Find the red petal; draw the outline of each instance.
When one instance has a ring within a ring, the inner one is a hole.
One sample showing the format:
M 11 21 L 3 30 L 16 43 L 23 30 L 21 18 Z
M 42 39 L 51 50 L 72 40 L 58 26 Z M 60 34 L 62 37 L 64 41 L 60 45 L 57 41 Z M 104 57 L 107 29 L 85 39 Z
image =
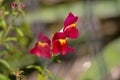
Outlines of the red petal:
M 64 55 L 68 52 L 73 52 L 74 50 L 74 49 L 68 46 L 66 46 L 62 48 L 62 55 Z
M 49 38 L 46 36 L 45 36 L 41 33 L 39 33 L 38 38 L 39 41 L 45 42 L 49 44 L 50 46 L 50 42 L 51 43 Z
M 29 53 L 33 54 L 37 56 L 42 56 L 46 58 L 50 58 L 51 56 L 50 51 L 50 47 L 46 42 L 44 46 L 43 45 L 39 45 L 39 41 L 38 43 L 36 43 L 34 48 L 29 51 Z
M 41 55 L 38 49 L 37 48 L 34 48 L 30 49 L 29 53 L 31 54 L 35 54 L 37 56 L 41 56 Z
M 73 15 L 71 12 L 70 12 L 66 19 L 65 19 L 64 23 L 64 27 L 68 26 L 74 23 L 78 20 L 78 17 Z
M 56 32 L 53 37 L 52 40 L 53 41 L 57 40 L 58 39 L 65 39 L 66 36 L 65 35 L 63 32 Z
M 52 52 L 55 54 L 58 54 L 56 55 L 60 54 L 61 50 L 60 45 L 58 41 L 54 41 L 53 44 Z
M 60 39 L 53 42 L 53 49 L 52 50 L 54 54 L 60 54 L 60 52 L 63 56 L 64 55 L 69 51 L 73 51 L 73 49 L 72 48 L 68 46 L 67 40 L 63 39 Z M 62 40 L 63 40 L 63 41 L 62 42 Z
M 42 56 L 41 55 L 39 51 L 38 43 L 36 43 L 34 47 L 35 48 L 30 49 L 29 53 L 32 54 L 34 54 L 38 56 Z
M 67 37 L 74 39 L 76 39 L 79 35 L 78 29 L 77 29 L 74 27 L 69 27 L 71 28 L 67 28 L 64 32 L 65 33 Z
M 51 57 L 50 50 L 50 46 L 48 45 L 45 46 L 41 48 L 41 53 L 43 53 L 43 56 L 47 58 L 50 58 Z

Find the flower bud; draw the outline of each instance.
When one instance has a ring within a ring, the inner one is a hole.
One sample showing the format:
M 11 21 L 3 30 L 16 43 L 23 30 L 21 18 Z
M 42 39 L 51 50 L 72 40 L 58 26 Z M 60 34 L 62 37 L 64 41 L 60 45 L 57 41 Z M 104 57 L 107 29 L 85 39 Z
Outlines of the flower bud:
M 15 2 L 14 1 L 11 5 L 12 8 L 16 9 L 18 6 L 19 5 Z
M 25 4 L 23 3 L 21 3 L 20 7 L 23 9 L 25 9 Z

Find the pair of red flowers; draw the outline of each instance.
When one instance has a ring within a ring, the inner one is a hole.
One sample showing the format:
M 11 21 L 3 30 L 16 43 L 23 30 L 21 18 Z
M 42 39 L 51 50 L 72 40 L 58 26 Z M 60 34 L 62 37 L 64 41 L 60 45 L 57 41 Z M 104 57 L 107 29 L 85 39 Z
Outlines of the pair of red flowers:
M 46 36 L 45 36 L 40 33 L 38 37 L 38 41 L 35 45 L 34 48 L 30 49 L 29 53 L 30 52 L 32 54 L 34 54 L 38 56 L 42 56 L 46 58 L 50 58 L 52 54 L 50 52 L 52 51 L 54 55 L 58 55 L 60 54 L 65 55 L 67 52 L 72 51 L 73 51 L 73 47 L 72 49 L 69 45 L 68 47 L 68 41 L 66 40 L 67 36 L 69 38 L 76 39 L 78 37 L 79 33 L 77 27 L 76 29 L 76 24 L 75 24 L 78 19 L 78 17 L 73 15 L 71 12 L 70 12 L 68 16 L 67 17 L 64 22 L 64 26 L 63 29 L 59 32 L 57 32 L 53 35 L 52 40 L 52 50 L 51 47 L 51 43 L 50 39 Z

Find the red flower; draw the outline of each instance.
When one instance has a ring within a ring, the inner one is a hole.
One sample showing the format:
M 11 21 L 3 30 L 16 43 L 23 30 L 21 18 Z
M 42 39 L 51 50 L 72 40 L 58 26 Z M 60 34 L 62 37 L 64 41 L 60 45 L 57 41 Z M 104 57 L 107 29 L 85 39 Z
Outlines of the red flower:
M 72 49 L 68 44 L 68 42 L 66 38 L 66 37 L 76 39 L 78 37 L 79 33 L 77 27 L 76 29 L 76 24 L 75 24 L 78 19 L 78 17 L 73 15 L 74 14 L 70 13 L 69 14 L 64 22 L 64 28 L 59 32 L 57 32 L 53 35 L 52 40 L 52 50 L 49 48 L 51 47 L 50 43 L 51 43 L 49 38 L 45 36 L 44 36 L 40 33 L 38 37 L 38 41 L 35 45 L 34 48 L 32 48 L 29 52 L 32 54 L 34 54 L 38 56 L 42 56 L 46 58 L 50 58 L 51 56 L 50 51 L 51 51 L 56 55 L 60 54 L 64 55 L 68 52 L 71 51 L 69 52 L 73 51 L 73 47 Z
M 59 39 L 65 39 L 66 37 L 64 33 L 62 32 L 56 32 L 53 37 L 52 40 L 52 42 Z
M 66 19 L 65 18 L 63 31 L 65 33 L 66 37 L 72 38 L 75 39 L 78 37 L 79 33 L 77 27 L 76 29 L 76 24 L 75 24 L 78 19 L 78 17 L 73 15 L 71 12 L 70 12 Z
M 62 53 L 60 54 L 65 55 L 69 50 L 70 52 L 73 51 L 73 48 L 69 47 L 68 44 L 67 40 L 65 39 L 65 35 L 63 33 L 59 32 L 57 33 L 55 33 L 52 39 L 52 47 L 53 45 L 52 50 L 54 54 L 58 54 Z
M 46 58 L 50 58 L 51 57 L 50 50 L 50 39 L 46 36 L 45 36 L 40 33 L 38 37 L 38 41 L 35 45 L 34 48 L 33 48 L 28 52 L 37 56 L 42 56 Z

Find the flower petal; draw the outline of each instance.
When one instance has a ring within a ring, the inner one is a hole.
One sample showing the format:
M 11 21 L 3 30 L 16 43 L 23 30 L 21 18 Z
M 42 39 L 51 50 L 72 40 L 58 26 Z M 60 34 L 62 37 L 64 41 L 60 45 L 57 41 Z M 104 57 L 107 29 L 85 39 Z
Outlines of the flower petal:
M 74 39 L 76 39 L 79 35 L 78 29 L 74 27 L 70 27 L 68 28 L 63 32 L 65 33 L 67 37 Z
M 51 44 L 50 39 L 46 36 L 45 36 L 41 33 L 39 33 L 38 38 L 39 41 L 45 42 L 49 44 L 50 45 Z
M 70 52 L 74 50 L 72 48 L 68 46 L 68 43 L 66 39 L 59 39 L 55 41 L 53 41 L 53 46 L 52 50 L 54 54 L 60 54 L 61 53 L 63 55 L 65 55 L 69 50 Z
M 34 54 L 38 56 L 42 56 L 41 55 L 39 51 L 39 47 L 37 47 L 37 43 L 36 43 L 34 48 L 30 49 L 29 52 L 30 54 Z
M 58 41 L 54 41 L 53 43 L 52 52 L 56 55 L 60 54 L 61 50 L 60 45 Z
M 70 12 L 66 19 L 65 19 L 64 23 L 64 27 L 66 27 L 74 23 L 79 19 L 77 18 L 79 17 L 75 16 Z
M 50 58 L 51 57 L 50 50 L 50 46 L 46 43 L 40 42 L 40 41 L 36 43 L 33 49 L 32 49 L 28 52 L 37 56 L 42 56 L 46 58 Z
M 53 41 L 57 40 L 58 39 L 65 39 L 66 36 L 65 35 L 63 32 L 56 32 L 53 37 L 52 40 Z
M 73 52 L 74 50 L 74 49 L 68 46 L 64 46 L 63 48 L 62 46 L 62 55 L 64 55 L 68 52 Z

